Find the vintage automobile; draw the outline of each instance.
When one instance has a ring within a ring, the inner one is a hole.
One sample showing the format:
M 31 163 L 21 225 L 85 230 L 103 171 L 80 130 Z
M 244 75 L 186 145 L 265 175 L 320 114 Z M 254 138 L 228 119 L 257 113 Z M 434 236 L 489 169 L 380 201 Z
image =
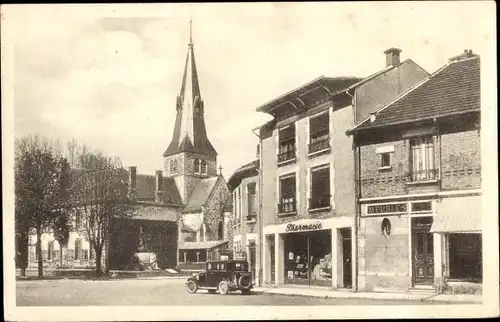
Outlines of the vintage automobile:
M 241 260 L 219 260 L 215 261 L 208 261 L 205 265 L 205 269 L 188 277 L 186 281 L 186 286 L 188 293 L 196 293 L 198 289 L 206 289 L 209 293 L 214 294 L 218 291 L 220 295 L 225 295 L 231 291 L 240 290 L 242 294 L 246 295 L 250 294 L 252 286 L 251 278 L 248 269 L 248 262 Z

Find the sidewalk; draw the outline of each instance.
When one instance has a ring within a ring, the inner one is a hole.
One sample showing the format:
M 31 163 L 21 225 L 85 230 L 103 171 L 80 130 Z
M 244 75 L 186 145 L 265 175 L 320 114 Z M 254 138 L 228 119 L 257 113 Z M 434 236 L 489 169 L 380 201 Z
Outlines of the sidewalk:
M 423 293 L 423 292 L 414 293 L 410 292 L 401 293 L 371 292 L 362 292 L 340 291 L 329 290 L 288 287 L 259 287 L 251 290 L 255 293 L 260 294 L 275 294 L 293 296 L 315 297 L 324 298 L 355 299 L 394 300 L 418 300 L 428 302 L 464 303 L 477 304 L 482 304 L 482 295 L 454 294 L 439 294 L 428 292 Z

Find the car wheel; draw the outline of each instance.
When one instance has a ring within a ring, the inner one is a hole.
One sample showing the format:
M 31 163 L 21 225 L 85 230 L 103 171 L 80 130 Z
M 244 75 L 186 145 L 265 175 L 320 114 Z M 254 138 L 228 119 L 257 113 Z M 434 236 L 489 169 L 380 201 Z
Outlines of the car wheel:
M 220 282 L 218 287 L 220 295 L 225 295 L 227 294 L 229 290 L 229 286 L 227 282 L 223 280 L 223 281 Z
M 188 293 L 193 294 L 198 290 L 198 286 L 196 282 L 191 280 L 187 282 L 186 286 Z
M 216 290 L 210 289 L 208 291 L 209 294 L 215 294 L 216 292 Z
M 242 296 L 243 295 L 250 295 L 251 293 L 250 289 L 241 289 Z

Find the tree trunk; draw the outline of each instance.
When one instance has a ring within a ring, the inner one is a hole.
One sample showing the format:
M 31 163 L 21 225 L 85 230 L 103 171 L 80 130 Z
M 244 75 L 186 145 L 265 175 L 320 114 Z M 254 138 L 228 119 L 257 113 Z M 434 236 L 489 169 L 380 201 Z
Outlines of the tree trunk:
M 37 235 L 36 250 L 38 261 L 38 278 L 41 279 L 43 278 L 43 259 L 42 255 L 41 238 L 42 233 L 41 232 L 41 228 L 39 227 L 37 227 L 36 232 Z
M 63 266 L 63 246 L 61 242 L 59 242 L 60 250 L 60 268 L 64 267 Z
M 102 251 L 102 247 L 100 248 L 95 248 L 96 262 L 96 277 L 100 277 L 102 274 L 102 267 L 101 263 Z

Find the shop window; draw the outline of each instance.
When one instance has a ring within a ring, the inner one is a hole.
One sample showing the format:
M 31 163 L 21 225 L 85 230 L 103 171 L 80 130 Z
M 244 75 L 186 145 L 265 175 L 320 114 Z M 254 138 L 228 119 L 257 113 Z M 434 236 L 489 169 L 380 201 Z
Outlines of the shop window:
M 427 137 L 423 137 L 417 138 L 410 140 L 411 150 L 411 165 L 412 165 L 410 177 L 411 181 L 417 181 L 432 180 L 437 179 L 437 172 L 435 168 L 434 151 L 434 147 L 432 135 Z
M 201 172 L 200 169 L 200 161 L 199 159 L 195 159 L 194 162 L 194 173 L 199 174 Z
M 280 192 L 278 208 L 278 212 L 282 214 L 285 213 L 296 213 L 296 181 L 295 172 L 291 175 L 284 176 L 279 178 L 279 192 Z
M 278 157 L 278 163 L 289 161 L 295 159 L 295 150 L 296 146 L 295 137 L 295 127 L 293 124 L 285 128 L 280 129 L 278 134 L 279 138 Z
M 475 281 L 482 281 L 482 238 L 481 234 L 449 234 L 449 256 L 450 278 L 455 279 L 461 279 Z
M 205 160 L 201 160 L 201 174 L 207 174 L 207 161 Z
M 330 147 L 329 141 L 330 137 L 329 132 L 329 113 L 327 112 L 314 117 L 310 118 L 309 124 L 310 134 L 308 150 L 309 154 L 329 149 Z
M 331 286 L 332 270 L 331 239 L 331 230 L 320 231 L 307 233 L 296 233 L 285 235 L 285 270 L 284 275 L 286 284 L 318 285 L 325 286 Z
M 389 237 L 391 233 L 391 223 L 389 219 L 388 218 L 384 218 L 382 221 L 381 228 L 382 234 L 387 237 Z
M 311 170 L 311 196 L 309 200 L 309 209 L 318 209 L 328 207 L 330 206 L 330 169 L 329 165 L 323 166 Z

